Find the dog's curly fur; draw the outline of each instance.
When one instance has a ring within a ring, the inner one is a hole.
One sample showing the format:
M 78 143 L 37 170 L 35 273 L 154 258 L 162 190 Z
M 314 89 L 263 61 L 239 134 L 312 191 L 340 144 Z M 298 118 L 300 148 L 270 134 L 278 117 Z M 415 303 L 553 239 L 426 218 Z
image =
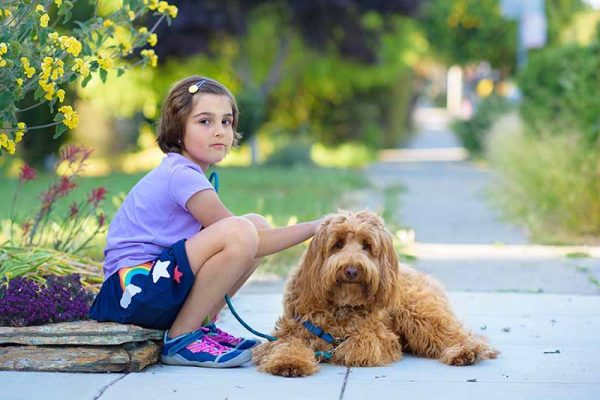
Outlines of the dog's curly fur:
M 378 216 L 368 210 L 356 213 L 341 212 L 325 219 L 318 229 L 298 268 L 288 282 L 284 297 L 284 315 L 278 319 L 274 334 L 279 340 L 263 344 L 254 350 L 254 361 L 261 371 L 283 376 L 302 376 L 314 374 L 319 368 L 314 351 L 329 351 L 333 346 L 308 332 L 301 324 L 307 319 L 336 337 L 344 339 L 328 362 L 349 366 L 382 366 L 401 359 L 402 351 L 408 351 L 416 355 L 437 359 L 449 365 L 468 365 L 480 360 L 495 358 L 498 352 L 487 344 L 483 338 L 466 330 L 456 318 L 440 285 L 432 278 L 398 262 L 393 246 L 393 239 Z

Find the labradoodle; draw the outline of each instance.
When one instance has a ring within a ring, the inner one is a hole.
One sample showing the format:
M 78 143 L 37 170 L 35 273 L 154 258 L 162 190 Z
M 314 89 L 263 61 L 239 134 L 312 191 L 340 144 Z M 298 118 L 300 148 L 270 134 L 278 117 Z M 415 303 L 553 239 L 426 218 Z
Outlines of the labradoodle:
M 319 360 L 349 366 L 381 366 L 400 360 L 404 350 L 416 355 L 437 359 L 449 365 L 469 365 L 481 360 L 496 358 L 498 353 L 481 337 L 466 330 L 455 316 L 441 287 L 433 278 L 399 263 L 394 249 L 392 235 L 385 229 L 382 219 L 371 212 L 363 211 L 358 213 L 342 212 L 328 217 L 319 227 L 299 267 L 288 282 L 284 297 L 284 315 L 277 321 L 274 334 L 279 340 L 263 344 L 254 350 L 254 360 L 260 371 L 283 376 L 306 376 L 317 372 Z

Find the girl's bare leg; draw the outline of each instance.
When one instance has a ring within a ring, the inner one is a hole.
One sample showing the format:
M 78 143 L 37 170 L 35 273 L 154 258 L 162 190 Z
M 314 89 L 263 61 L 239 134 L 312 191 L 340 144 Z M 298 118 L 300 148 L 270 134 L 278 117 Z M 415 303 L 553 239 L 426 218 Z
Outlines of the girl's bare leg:
M 255 259 L 258 243 L 258 234 L 255 226 L 250 220 L 242 217 L 230 217 L 215 223 L 204 229 L 186 241 L 185 247 L 191 269 L 195 276 L 195 281 L 169 332 L 169 337 L 175 337 L 198 329 L 206 317 L 214 315 L 214 311 L 222 303 L 223 295 L 232 291 L 244 277 L 248 278 L 255 267 Z
M 262 260 L 262 258 L 255 258 L 244 274 L 234 285 L 227 293 L 232 298 L 237 292 L 250 277 L 254 272 Z M 251 221 L 257 230 L 270 228 L 272 227 L 268 221 L 265 218 L 258 214 L 247 214 L 243 216 L 243 217 Z M 210 318 L 214 319 L 225 305 L 225 302 L 222 297 L 221 300 L 217 306 L 211 311 Z

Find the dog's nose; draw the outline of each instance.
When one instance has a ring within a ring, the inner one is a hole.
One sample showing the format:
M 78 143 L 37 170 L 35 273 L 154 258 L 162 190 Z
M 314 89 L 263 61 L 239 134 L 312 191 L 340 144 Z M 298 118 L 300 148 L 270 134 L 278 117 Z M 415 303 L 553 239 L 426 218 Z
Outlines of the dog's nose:
M 356 267 L 352 266 L 349 266 L 345 268 L 344 273 L 345 277 L 350 280 L 355 280 L 358 276 L 358 270 Z

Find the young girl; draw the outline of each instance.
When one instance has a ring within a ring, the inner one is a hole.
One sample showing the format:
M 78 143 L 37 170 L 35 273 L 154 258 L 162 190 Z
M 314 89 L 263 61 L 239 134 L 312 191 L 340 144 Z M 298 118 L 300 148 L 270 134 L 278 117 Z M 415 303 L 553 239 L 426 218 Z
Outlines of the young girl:
M 217 328 L 214 322 L 219 311 L 224 305 L 224 295 L 233 296 L 255 270 L 263 256 L 277 252 L 307 240 L 313 235 L 319 221 L 315 221 L 273 229 L 261 215 L 253 214 L 236 217 L 224 206 L 206 176 L 209 166 L 222 161 L 241 136 L 237 132 L 238 110 L 234 97 L 222 84 L 208 78 L 192 76 L 177 83 L 171 90 L 163 106 L 158 135 L 159 146 L 166 156 L 158 166 L 133 187 L 115 216 L 108 230 L 104 269 L 105 281 L 90 310 L 90 318 L 100 321 L 112 321 L 165 330 L 161 362 L 169 364 L 214 367 L 229 367 L 241 365 L 251 359 L 251 348 L 258 344 L 258 340 L 237 338 Z

